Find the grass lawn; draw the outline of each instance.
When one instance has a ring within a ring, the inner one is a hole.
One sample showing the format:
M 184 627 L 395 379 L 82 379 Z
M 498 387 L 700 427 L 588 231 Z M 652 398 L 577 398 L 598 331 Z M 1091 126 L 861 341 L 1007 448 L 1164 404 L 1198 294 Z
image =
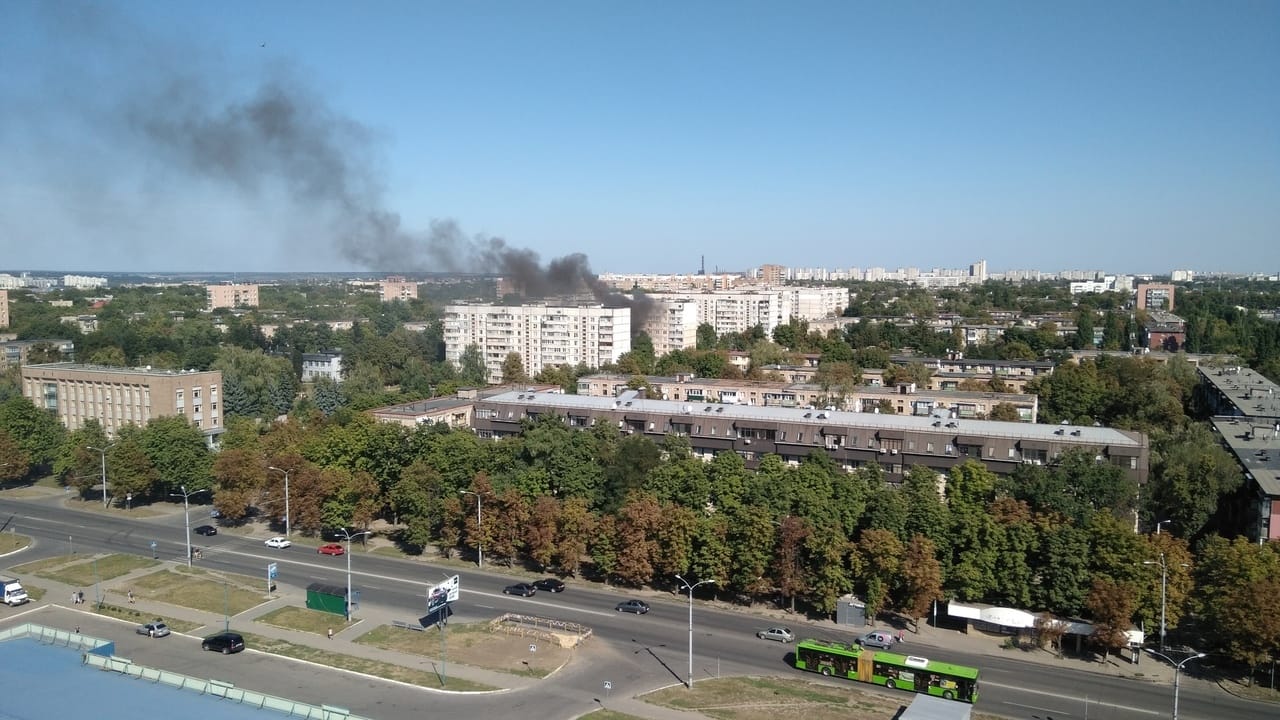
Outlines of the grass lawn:
M 643 701 L 670 708 L 694 711 L 711 717 L 733 720 L 887 720 L 896 716 L 915 696 L 909 693 L 885 694 L 861 691 L 854 682 L 848 687 L 822 684 L 795 679 L 742 677 L 699 680 L 690 691 L 682 686 L 668 688 L 643 696 Z M 974 713 L 974 720 L 995 719 L 991 716 Z
M 642 718 L 604 708 L 601 708 L 586 714 L 582 717 L 592 720 L 643 720 Z
M 534 637 L 525 637 L 490 631 L 487 623 L 470 623 L 460 625 L 450 624 L 444 634 L 447 661 L 506 673 L 538 678 L 545 677 L 565 663 L 572 656 L 572 651 Z M 382 625 L 355 639 L 355 642 L 433 659 L 440 657 L 442 637 L 439 629 L 434 627 L 421 631 L 408 630 L 387 625 Z M 537 648 L 533 653 L 528 649 L 531 643 Z
M 108 604 L 104 604 L 97 609 L 98 614 L 112 617 L 140 624 L 152 622 L 163 622 L 169 626 L 173 632 L 185 633 L 201 626 L 199 623 L 171 618 L 171 617 L 145 613 L 129 607 L 122 607 Z
M 135 555 L 121 554 L 115 554 L 99 557 L 75 556 L 75 561 L 35 572 L 40 575 L 72 586 L 79 587 L 113 579 L 130 573 L 136 570 L 160 565 L 159 561 Z
M 326 635 L 330 628 L 336 633 L 356 623 L 348 623 L 341 615 L 303 607 L 287 606 L 257 617 L 255 621 L 283 628 L 322 635 Z
M 219 576 L 203 571 L 190 573 L 183 571 L 165 570 L 137 578 L 126 587 L 111 588 L 113 592 L 124 594 L 131 590 L 138 597 L 219 614 L 235 615 L 264 603 L 265 586 L 256 582 L 247 586 L 243 581 L 248 579 L 240 575 Z
M 62 555 L 31 562 L 16 566 L 10 569 L 16 573 L 27 573 L 37 575 L 43 574 L 43 571 L 85 559 L 85 556 L 79 555 Z
M 29 546 L 31 543 L 31 538 L 27 536 L 10 532 L 0 533 L 0 555 L 11 553 Z
M 325 649 L 295 644 L 282 640 L 244 633 L 247 647 L 266 652 L 317 663 L 326 666 L 359 672 L 382 678 L 418 685 L 424 687 L 463 692 L 476 692 L 496 690 L 500 688 L 447 676 L 445 683 L 441 684 L 441 676 L 432 670 L 421 670 L 329 651 Z

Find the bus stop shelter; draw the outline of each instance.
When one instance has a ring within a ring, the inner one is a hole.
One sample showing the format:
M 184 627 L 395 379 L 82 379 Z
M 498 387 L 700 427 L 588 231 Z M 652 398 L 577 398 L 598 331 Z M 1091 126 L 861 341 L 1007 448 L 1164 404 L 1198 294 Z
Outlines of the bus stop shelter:
M 972 706 L 964 703 L 923 694 L 918 694 L 913 701 L 899 717 L 899 720 L 970 720 L 971 716 Z
M 318 610 L 344 616 L 347 614 L 347 591 L 345 587 L 318 583 L 313 583 L 307 586 L 306 607 L 310 609 Z

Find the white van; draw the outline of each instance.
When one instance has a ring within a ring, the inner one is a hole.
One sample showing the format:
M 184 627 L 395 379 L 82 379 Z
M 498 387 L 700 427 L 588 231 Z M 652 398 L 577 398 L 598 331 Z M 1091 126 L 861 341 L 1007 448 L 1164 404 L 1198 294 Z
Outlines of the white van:
M 29 596 L 18 580 L 12 578 L 0 577 L 0 584 L 3 588 L 3 602 L 10 606 L 16 606 L 21 605 L 29 601 Z

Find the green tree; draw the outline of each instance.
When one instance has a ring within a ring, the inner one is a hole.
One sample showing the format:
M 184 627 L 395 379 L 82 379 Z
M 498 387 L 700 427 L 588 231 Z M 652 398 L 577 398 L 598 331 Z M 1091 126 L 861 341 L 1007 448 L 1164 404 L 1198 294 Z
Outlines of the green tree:
M 866 608 L 867 618 L 874 619 L 883 610 L 889 606 L 891 593 L 901 580 L 901 564 L 905 553 L 903 544 L 895 534 L 887 530 L 869 529 L 863 532 L 856 545 L 855 556 L 855 567 Z
M 561 573 L 576 575 L 595 538 L 597 522 L 590 510 L 589 501 L 582 497 L 570 497 L 565 500 L 558 517 L 557 530 L 557 541 L 554 561 Z
M 1092 618 L 1094 630 L 1091 639 L 1103 648 L 1104 652 L 1111 651 L 1118 652 L 1128 646 L 1127 632 L 1132 625 L 1135 608 L 1136 589 L 1131 585 L 1102 577 L 1094 579 L 1086 601 L 1086 605 Z
M 30 470 L 29 456 L 7 431 L 0 429 L 0 482 L 9 482 L 26 477 Z
M 213 456 L 201 431 L 182 416 L 153 418 L 142 430 L 139 439 L 139 444 L 158 474 L 156 492 L 163 495 L 172 492 L 185 485 L 190 492 L 200 489 L 212 489 Z
M 942 598 L 942 567 L 937 557 L 937 549 L 927 537 L 918 534 L 912 536 L 905 550 L 902 561 L 901 588 L 897 608 L 911 618 L 918 631 L 919 620 L 927 615 L 934 602 Z
M 10 398 L 0 405 L 0 429 L 8 433 L 28 457 L 31 464 L 39 467 L 52 463 L 67 433 L 53 413 L 41 410 L 24 397 L 16 396 Z
M 714 326 L 708 323 L 703 323 L 698 326 L 696 333 L 696 349 L 701 350 L 709 350 L 716 347 L 719 339 Z
M 981 600 L 995 588 L 995 573 L 998 560 L 997 550 L 1003 541 L 999 536 L 1001 530 L 987 509 L 994 496 L 996 477 L 979 462 L 968 460 L 952 468 L 947 487 L 947 493 L 951 522 L 951 561 L 945 569 L 948 589 L 958 597 L 965 600 Z
M 522 356 L 516 352 L 509 352 L 504 359 L 502 365 L 501 370 L 503 383 L 514 384 L 522 383 L 527 381 L 527 376 L 524 365 Z
M 475 386 L 482 386 L 486 384 L 488 379 L 488 372 L 479 346 L 472 344 L 464 348 L 459 360 L 459 379 L 465 384 Z
M 995 421 L 1017 422 L 1021 422 L 1021 416 L 1016 406 L 1011 403 L 1005 402 L 1000 402 L 993 407 L 988 419 Z

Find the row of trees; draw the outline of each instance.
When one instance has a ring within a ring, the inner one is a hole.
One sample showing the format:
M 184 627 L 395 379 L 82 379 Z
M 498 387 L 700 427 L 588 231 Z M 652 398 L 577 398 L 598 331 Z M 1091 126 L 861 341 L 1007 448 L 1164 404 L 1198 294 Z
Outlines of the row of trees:
M 1167 620 L 1176 629 L 1190 610 L 1197 622 L 1186 626 L 1234 657 L 1254 662 L 1280 642 L 1265 626 L 1241 619 L 1261 603 L 1275 613 L 1280 596 L 1264 586 L 1272 560 L 1243 545 L 1208 536 L 1194 555 L 1187 541 L 1173 534 L 1143 535 L 1133 533 L 1136 490 L 1117 469 L 1086 454 L 1068 454 L 1054 467 L 1026 466 L 1008 478 L 997 477 L 975 461 L 958 466 L 944 479 L 924 468 L 913 468 L 900 484 L 887 484 L 875 465 L 845 473 L 820 451 L 793 467 L 770 455 L 753 472 L 732 452 L 706 463 L 690 455 L 686 441 L 671 436 L 660 443 L 598 427 L 579 432 L 548 416 L 526 426 L 522 436 L 492 442 L 444 426 L 410 430 L 357 415 L 341 422 L 314 412 L 270 425 L 233 421 L 217 456 L 206 450 L 197 432 L 177 419 L 156 421 L 141 429 L 123 431 L 108 444 L 95 423 L 69 434 L 21 397 L 0 404 L 0 472 L 14 478 L 13 463 L 48 464 L 66 483 L 95 496 L 102 456 L 87 447 L 106 447 L 107 476 L 115 500 L 132 493 L 134 504 L 165 499 L 180 486 L 211 490 L 216 505 L 231 522 L 248 518 L 256 509 L 271 517 L 283 516 L 283 474 L 270 466 L 290 471 L 292 527 L 311 534 L 333 526 L 367 527 L 379 517 L 395 523 L 397 540 L 409 551 L 483 549 L 495 561 L 593 577 L 612 583 L 669 587 L 673 574 L 716 579 L 727 594 L 829 612 L 848 591 L 862 595 L 872 612 L 894 610 L 920 618 L 936 597 L 989 602 L 1095 619 L 1103 644 L 1118 642 L 1106 628 L 1127 628 L 1134 620 L 1154 629 L 1160 608 L 1159 558 L 1168 569 Z M 477 523 L 472 495 L 482 496 L 484 512 Z

